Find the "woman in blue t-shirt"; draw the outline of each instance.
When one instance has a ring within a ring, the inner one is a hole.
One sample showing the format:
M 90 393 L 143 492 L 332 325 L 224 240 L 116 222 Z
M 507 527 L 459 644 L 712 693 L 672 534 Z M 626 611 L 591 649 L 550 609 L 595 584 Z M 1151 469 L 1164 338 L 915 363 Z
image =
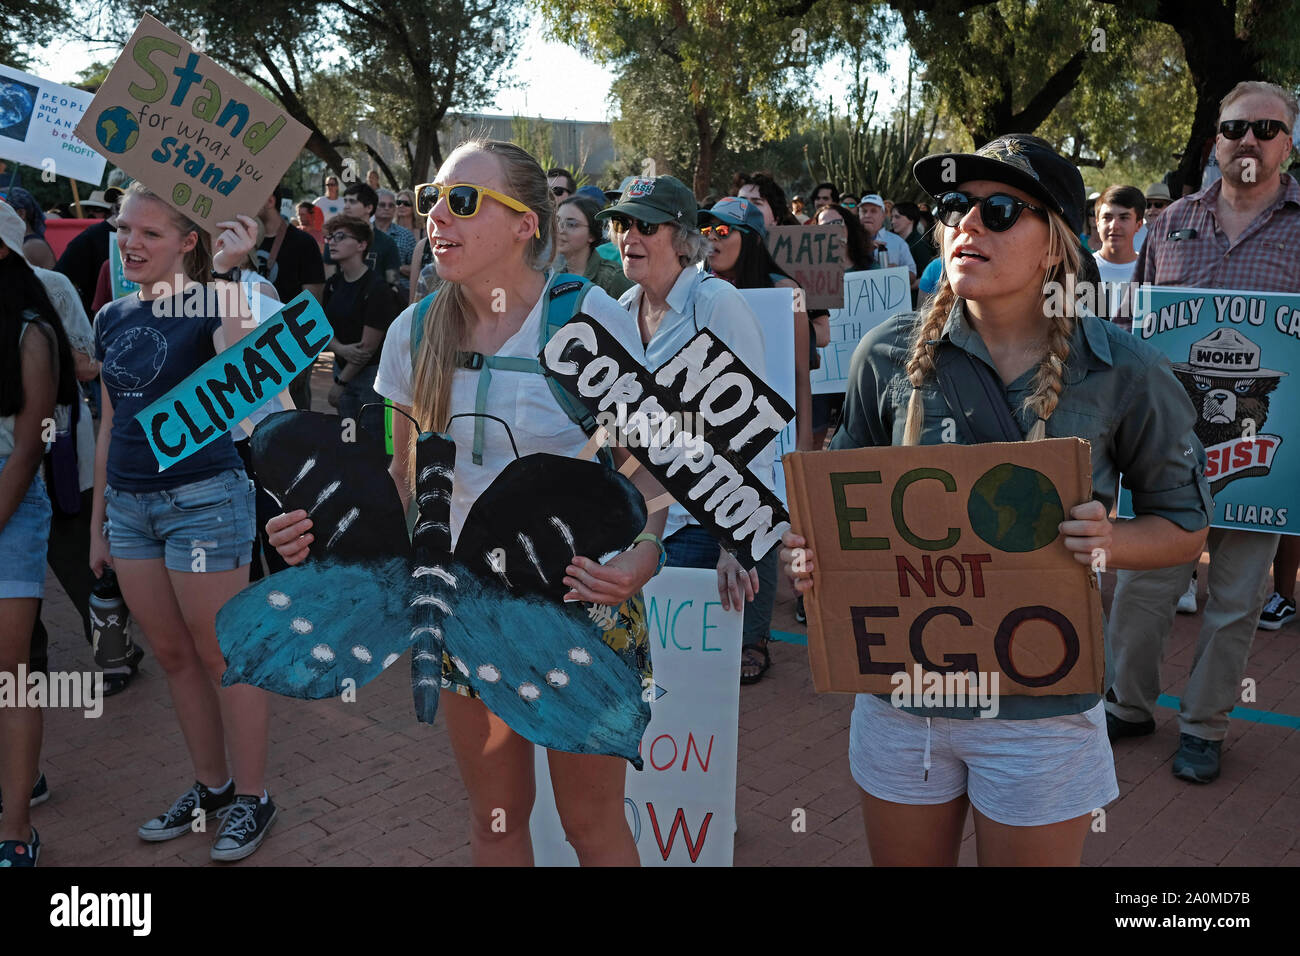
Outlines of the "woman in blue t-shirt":
M 195 768 L 196 782 L 163 813 L 142 825 L 137 832 L 144 841 L 167 841 L 189 832 L 197 816 L 217 814 L 225 819 L 210 854 L 216 860 L 238 860 L 258 848 L 276 814 L 264 788 L 268 711 L 266 692 L 247 685 L 219 686 L 226 666 L 214 632 L 217 610 L 248 583 L 255 523 L 255 494 L 228 432 L 161 471 L 136 415 L 175 387 L 225 346 L 221 311 L 232 313 L 230 339 L 240 337 L 238 311 L 220 309 L 221 296 L 211 296 L 211 262 L 203 230 L 136 183 L 123 199 L 116 234 L 126 278 L 139 284 L 139 291 L 103 306 L 95 320 L 97 358 L 102 362 L 102 416 L 96 453 L 90 565 L 97 575 L 110 563 L 116 572 L 126 602 L 165 671 L 176 712 Z M 240 262 L 255 242 L 255 225 L 244 216 L 242 223 L 224 223 L 217 255 Z M 214 288 L 240 302 L 239 287 L 223 284 Z M 197 442 L 212 423 L 195 422 L 192 431 Z M 227 774 L 227 748 L 233 764 L 234 780 Z

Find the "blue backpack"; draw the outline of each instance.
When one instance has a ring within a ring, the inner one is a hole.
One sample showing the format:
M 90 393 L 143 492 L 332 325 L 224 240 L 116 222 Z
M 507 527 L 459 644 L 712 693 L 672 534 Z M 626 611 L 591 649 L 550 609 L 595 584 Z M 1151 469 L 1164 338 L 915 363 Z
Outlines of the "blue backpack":
M 461 350 L 457 355 L 457 367 L 478 371 L 480 375 L 476 392 L 474 437 L 472 459 L 477 466 L 482 464 L 486 404 L 492 370 L 496 369 L 545 375 L 545 370 L 538 359 L 489 355 Z M 561 273 L 552 277 L 543 302 L 539 351 L 559 329 L 579 313 L 586 295 L 594 284 L 578 275 Z M 547 375 L 546 382 L 557 403 L 567 416 L 589 436 L 596 432 L 598 423 L 594 415 L 552 378 Z M 411 324 L 410 351 L 413 371 L 429 313 L 436 292 L 431 292 L 419 303 Z M 613 467 L 613 456 L 608 447 L 602 446 L 597 455 L 603 463 Z

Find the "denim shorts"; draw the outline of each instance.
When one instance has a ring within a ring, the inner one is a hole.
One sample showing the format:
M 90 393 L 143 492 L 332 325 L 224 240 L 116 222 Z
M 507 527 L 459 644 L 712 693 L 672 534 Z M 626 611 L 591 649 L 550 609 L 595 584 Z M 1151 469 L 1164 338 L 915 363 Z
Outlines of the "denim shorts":
M 1027 720 L 926 718 L 910 714 L 873 695 L 858 694 L 850 723 L 850 770 L 857 784 L 874 797 L 899 804 L 926 805 L 945 803 L 965 793 L 976 810 L 996 822 L 1012 826 L 1035 826 L 1063 822 L 1091 812 L 1118 798 L 1119 792 L 1102 703 L 1081 714 Z
M 255 488 L 242 469 L 229 469 L 209 478 L 165 490 L 145 492 L 120 491 L 108 486 L 105 491 L 109 546 L 112 557 L 131 560 L 165 559 L 165 567 L 178 572 L 229 571 L 250 564 L 255 527 Z
M 0 529 L 0 598 L 43 598 L 46 575 L 46 552 L 51 529 L 52 509 L 39 468 L 16 510 Z M 0 472 L 8 459 L 0 457 Z

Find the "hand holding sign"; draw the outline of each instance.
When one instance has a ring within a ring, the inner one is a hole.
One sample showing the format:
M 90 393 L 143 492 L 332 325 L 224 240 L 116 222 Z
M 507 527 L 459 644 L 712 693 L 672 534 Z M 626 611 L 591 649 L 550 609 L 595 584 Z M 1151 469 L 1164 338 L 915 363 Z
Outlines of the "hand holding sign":
M 257 221 L 249 216 L 240 214 L 233 220 L 216 223 L 216 228 L 222 230 L 216 240 L 214 247 L 213 264 L 214 272 L 225 273 L 245 262 L 257 245 L 258 227 Z

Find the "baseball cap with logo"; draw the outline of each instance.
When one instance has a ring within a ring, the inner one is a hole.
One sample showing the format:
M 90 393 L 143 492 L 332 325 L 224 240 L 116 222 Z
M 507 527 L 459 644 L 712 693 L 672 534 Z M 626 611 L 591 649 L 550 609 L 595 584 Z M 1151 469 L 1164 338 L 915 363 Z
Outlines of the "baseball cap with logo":
M 636 179 L 626 186 L 618 203 L 599 212 L 596 219 L 607 219 L 613 216 L 622 215 L 638 219 L 648 223 L 676 222 L 690 229 L 696 228 L 698 205 L 692 191 L 677 179 L 671 176 L 662 176 L 652 179 Z
M 623 179 L 618 187 L 614 189 L 604 191 L 605 198 L 611 202 L 616 202 L 631 183 L 635 182 L 638 177 L 634 175 L 629 175 Z
M 885 205 L 884 199 L 878 194 L 872 194 L 864 195 L 861 200 L 861 205 L 874 205 L 884 209 Z
M 25 261 L 27 261 L 23 249 L 24 238 L 26 234 L 26 228 L 22 219 L 8 202 L 0 200 L 0 241 Z
M 698 216 L 701 223 L 720 222 L 746 229 L 766 239 L 766 228 L 762 212 L 748 199 L 741 197 L 724 197 L 709 209 L 699 211 Z
M 1279 378 L 1289 373 L 1260 367 L 1261 348 L 1236 330 L 1221 327 L 1202 339 L 1193 342 L 1189 350 L 1189 360 L 1185 363 L 1172 363 L 1172 368 L 1177 371 L 1201 375 L 1265 378 Z
M 914 178 L 935 199 L 955 189 L 960 183 L 972 180 L 989 180 L 1013 186 L 1040 200 L 1063 218 L 1076 235 L 1084 230 L 1085 187 L 1078 169 L 1054 150 L 1046 141 L 1031 135 L 1018 133 L 1001 136 L 989 142 L 973 153 L 945 153 L 926 156 L 913 165 Z

